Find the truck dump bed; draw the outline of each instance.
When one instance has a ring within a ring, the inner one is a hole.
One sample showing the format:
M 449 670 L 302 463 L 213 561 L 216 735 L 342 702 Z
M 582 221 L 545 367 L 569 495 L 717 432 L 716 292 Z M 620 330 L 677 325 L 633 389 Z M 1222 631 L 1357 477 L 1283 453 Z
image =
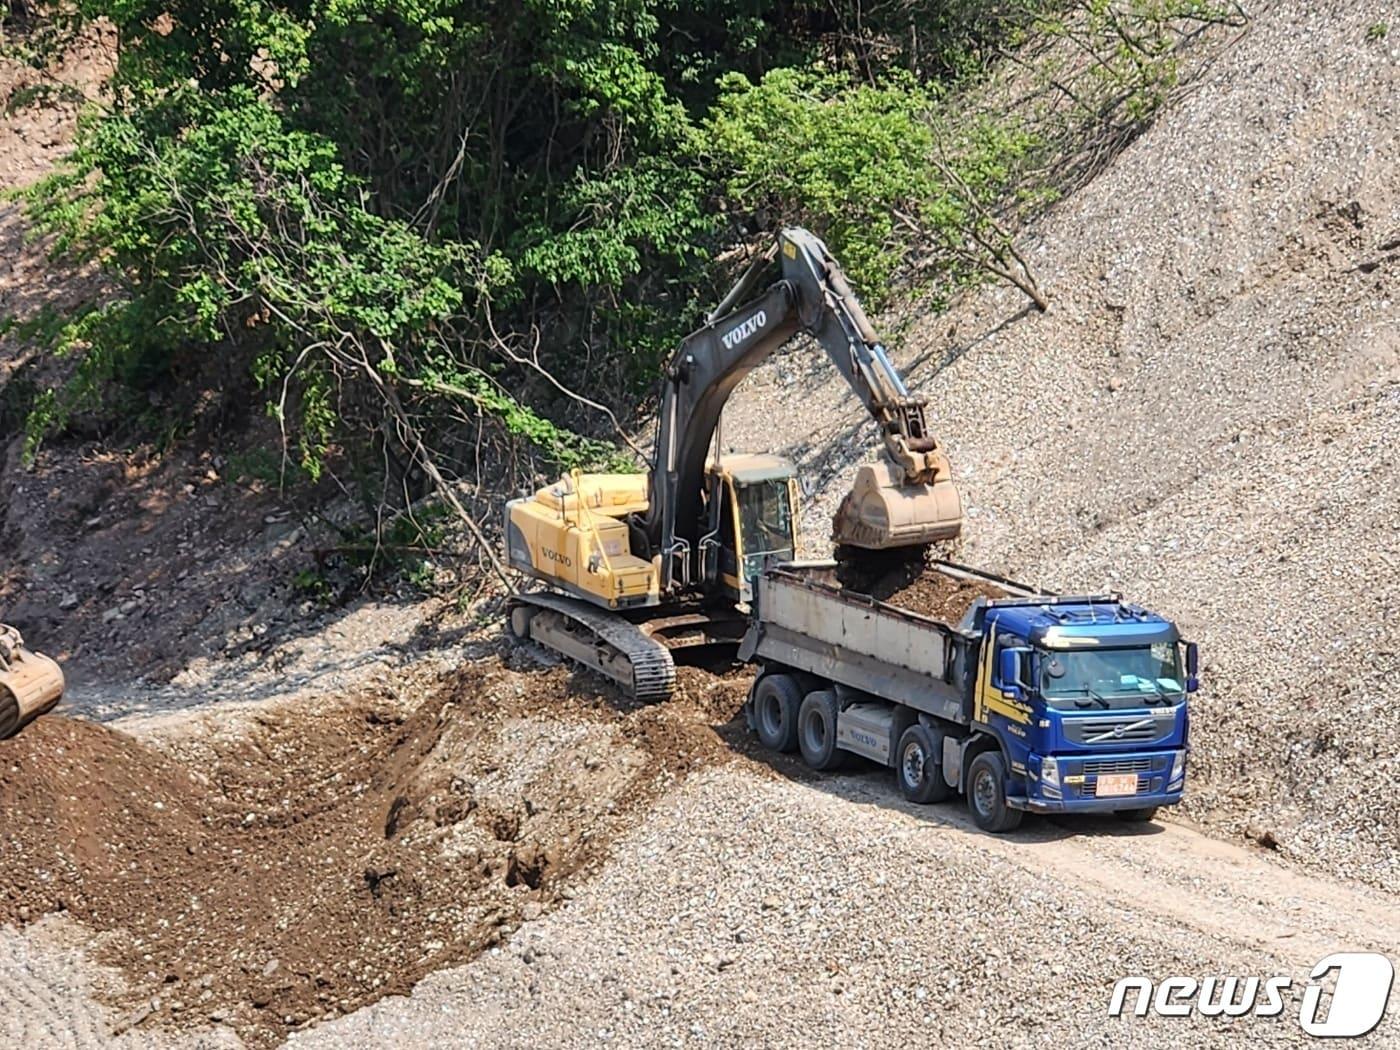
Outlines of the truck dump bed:
M 895 700 L 917 710 L 961 724 L 970 722 L 980 631 L 974 608 L 957 624 L 892 604 L 840 586 L 832 562 L 791 564 L 767 570 L 758 578 L 751 625 L 740 648 L 740 659 L 764 659 L 802 670 L 883 699 Z M 1035 589 L 949 563 L 932 563 L 926 572 L 945 574 L 951 581 L 974 581 L 989 584 L 1011 597 L 1035 594 Z

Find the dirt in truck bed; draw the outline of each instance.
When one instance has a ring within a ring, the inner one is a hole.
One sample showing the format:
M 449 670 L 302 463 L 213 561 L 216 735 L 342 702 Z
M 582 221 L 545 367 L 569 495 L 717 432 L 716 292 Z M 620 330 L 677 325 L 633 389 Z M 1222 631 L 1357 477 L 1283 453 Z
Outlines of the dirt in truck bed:
M 979 597 L 991 599 L 1008 597 L 1006 591 L 989 582 L 952 578 L 926 562 L 923 555 L 917 552 L 876 552 L 843 550 L 837 553 L 837 576 L 842 586 L 896 606 L 955 625 Z
M 563 668 L 511 668 L 492 658 L 414 691 L 326 700 L 314 710 L 288 705 L 151 744 L 94 723 L 49 715 L 0 749 L 0 925 L 61 911 L 104 934 L 98 959 L 123 971 L 130 995 L 116 1006 L 128 1025 L 194 1028 L 227 1023 L 250 1045 L 271 1045 L 292 1029 L 409 989 L 427 973 L 469 958 L 560 901 L 572 880 L 597 868 L 618 836 L 666 785 L 695 768 L 727 761 L 747 678 L 681 670 L 677 701 L 661 707 L 628 706 Z

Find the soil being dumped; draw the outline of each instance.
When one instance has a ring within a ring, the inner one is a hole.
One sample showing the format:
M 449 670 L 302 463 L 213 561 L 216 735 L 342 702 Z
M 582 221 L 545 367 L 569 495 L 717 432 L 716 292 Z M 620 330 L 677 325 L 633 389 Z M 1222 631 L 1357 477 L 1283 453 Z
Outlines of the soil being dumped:
M 901 608 L 947 622 L 957 624 L 978 598 L 992 599 L 1008 597 L 1007 592 L 985 581 L 957 579 L 931 569 L 894 588 L 887 594 L 871 595 Z
M 921 552 L 842 552 L 838 559 L 837 577 L 842 586 L 907 610 L 956 625 L 978 598 L 992 599 L 1008 597 L 1008 592 L 987 581 L 952 577 L 927 562 Z
M 103 935 L 97 958 L 124 971 L 130 991 L 120 1028 L 141 1024 L 197 1028 L 224 1022 L 253 1045 L 269 1045 L 294 1028 L 409 989 L 426 973 L 469 958 L 561 900 L 571 879 L 595 869 L 620 833 L 661 789 L 690 770 L 732 758 L 728 736 L 747 681 L 683 670 L 676 702 L 653 709 L 623 704 L 561 668 L 518 673 L 492 659 L 426 688 L 413 706 L 388 695 L 350 698 L 312 710 L 290 706 L 254 714 L 250 727 L 218 727 L 153 746 L 91 722 L 48 716 L 0 747 L 0 924 L 62 910 Z

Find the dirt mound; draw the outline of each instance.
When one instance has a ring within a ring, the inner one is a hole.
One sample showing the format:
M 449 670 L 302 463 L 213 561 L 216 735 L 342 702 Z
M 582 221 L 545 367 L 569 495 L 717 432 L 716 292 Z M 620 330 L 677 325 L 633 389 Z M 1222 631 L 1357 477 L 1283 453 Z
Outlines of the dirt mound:
M 887 594 L 876 594 L 880 599 L 902 608 L 950 623 L 956 624 L 979 597 L 989 599 L 1007 597 L 1007 592 L 988 583 L 972 580 L 959 580 L 933 570 L 929 570 L 897 586 Z
M 978 598 L 1003 598 L 1008 596 L 1006 591 L 988 582 L 955 578 L 927 563 L 923 554 L 917 551 L 861 552 L 841 551 L 837 559 L 837 578 L 842 586 L 907 610 L 947 622 L 956 624 Z
M 92 872 L 108 872 L 117 889 L 159 882 L 167 843 L 177 839 L 182 843 L 198 841 L 205 819 L 200 807 L 207 793 L 189 771 L 171 759 L 103 726 L 49 715 L 38 720 L 17 738 L 0 745 L 0 810 L 5 816 L 0 838 L 0 919 L 24 918 L 54 909 L 87 910 L 87 876 Z
M 727 760 L 735 753 L 712 726 L 732 721 L 747 683 L 683 671 L 680 700 L 657 709 L 624 705 L 562 668 L 518 674 L 492 659 L 424 689 L 416 707 L 387 696 L 349 698 L 324 711 L 288 707 L 255 716 L 251 727 L 221 727 L 155 747 L 91 723 L 49 716 L 0 748 L 0 922 L 27 922 L 59 909 L 106 935 L 99 958 L 124 970 L 131 988 L 128 1023 L 202 1027 L 213 1021 L 231 1024 L 248 1042 L 267 1045 L 295 1027 L 409 989 L 426 973 L 470 957 L 557 902 L 574 876 L 594 870 L 618 835 L 661 788 L 693 769 Z
M 745 700 L 753 675 L 752 669 L 741 664 L 729 668 L 707 669 L 690 666 L 678 666 L 676 670 L 676 684 L 671 704 L 679 704 L 695 715 L 725 723 L 735 716 Z

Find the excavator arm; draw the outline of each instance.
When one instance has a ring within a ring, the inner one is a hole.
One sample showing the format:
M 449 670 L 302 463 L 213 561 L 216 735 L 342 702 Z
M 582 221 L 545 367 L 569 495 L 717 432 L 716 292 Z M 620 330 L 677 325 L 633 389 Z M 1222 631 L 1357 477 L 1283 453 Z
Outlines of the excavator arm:
M 58 665 L 51 659 L 26 648 L 18 630 L 0 623 L 0 741 L 13 736 L 36 718 L 50 711 L 61 699 L 64 688 L 64 677 Z
M 683 341 L 664 375 L 647 513 L 639 525 L 649 550 L 662 556 L 663 590 L 692 565 L 701 526 L 705 465 L 720 414 L 733 389 L 747 374 L 801 329 L 815 337 L 879 426 L 884 440 L 885 462 L 862 467 L 833 524 L 837 543 L 876 549 L 918 545 L 957 535 L 961 526 L 961 508 L 946 458 L 925 425 L 925 402 L 910 396 L 834 258 L 818 238 L 803 229 L 786 229 L 773 247 L 753 264 L 702 326 Z
M 946 460 L 926 428 L 923 402 L 910 397 L 841 272 L 820 239 L 794 228 L 753 264 L 700 329 L 685 338 L 663 376 L 654 457 L 649 475 L 576 473 L 506 505 L 506 555 L 511 565 L 551 585 L 547 590 L 520 593 L 509 599 L 509 630 L 611 678 L 638 700 L 655 701 L 669 696 L 676 680 L 671 648 L 732 643 L 746 624 L 737 607 L 752 600 L 751 570 L 766 558 L 792 556 L 792 466 L 777 456 L 728 457 L 707 470 L 709 451 L 724 405 L 745 375 L 801 330 L 815 336 L 880 427 L 885 442 L 882 462 L 862 464 L 833 525 L 837 543 L 873 549 L 921 545 L 959 532 L 962 514 Z

